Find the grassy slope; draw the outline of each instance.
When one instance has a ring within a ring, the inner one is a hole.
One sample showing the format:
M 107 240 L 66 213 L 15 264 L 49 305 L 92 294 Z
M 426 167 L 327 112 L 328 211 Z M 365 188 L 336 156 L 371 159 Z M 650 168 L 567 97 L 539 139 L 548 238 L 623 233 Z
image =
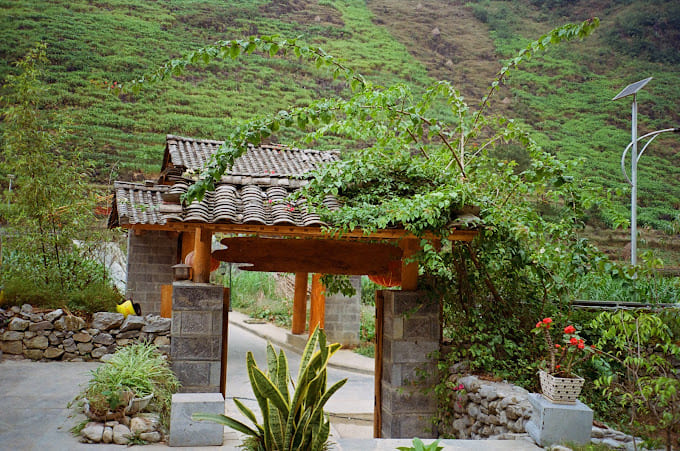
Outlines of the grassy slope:
M 474 2 L 435 0 L 408 2 L 396 0 L 289 1 L 144 1 L 0 1 L 0 78 L 10 70 L 10 62 L 18 58 L 38 39 L 48 42 L 54 88 L 53 104 L 70 118 L 79 147 L 96 161 L 100 180 L 158 171 L 165 133 L 221 138 L 233 121 L 305 103 L 316 97 L 337 93 L 345 89 L 312 67 L 285 60 L 251 56 L 239 61 L 216 64 L 147 90 L 135 98 L 113 99 L 101 86 L 101 80 L 126 80 L 189 50 L 213 41 L 266 33 L 280 33 L 320 45 L 383 85 L 401 81 L 421 86 L 436 78 L 450 79 L 474 105 L 498 67 L 497 59 L 508 57 L 529 40 L 555 26 L 597 15 L 603 20 L 599 31 L 585 42 L 564 46 L 527 65 L 527 71 L 514 74 L 509 87 L 498 97 L 500 109 L 538 129 L 537 139 L 549 150 L 569 158 L 585 157 L 583 172 L 594 176 L 602 186 L 625 189 L 619 170 L 620 153 L 629 140 L 630 101 L 609 101 L 626 84 L 653 74 L 655 78 L 640 95 L 641 133 L 678 124 L 677 100 L 680 96 L 676 61 L 662 63 L 636 60 L 619 49 L 612 50 L 612 35 L 629 25 L 634 11 L 672 11 L 672 2 L 648 2 L 560 1 L 543 2 L 508 2 L 485 0 Z M 639 204 L 641 221 L 662 228 L 680 214 L 680 176 L 677 137 L 655 141 L 641 162 Z M 288 140 L 295 136 L 281 135 L 273 139 Z M 626 209 L 626 192 L 620 204 Z M 653 23 L 642 30 L 659 28 Z

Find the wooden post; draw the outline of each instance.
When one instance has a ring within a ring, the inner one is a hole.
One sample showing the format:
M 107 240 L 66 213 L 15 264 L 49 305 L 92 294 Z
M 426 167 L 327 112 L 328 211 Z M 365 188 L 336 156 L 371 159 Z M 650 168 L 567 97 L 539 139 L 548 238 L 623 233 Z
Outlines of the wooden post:
M 311 335 L 317 325 L 322 329 L 324 328 L 325 308 L 325 299 L 324 288 L 321 279 L 321 274 L 313 274 L 312 278 L 310 310 L 309 335 Z
M 304 333 L 306 324 L 306 304 L 308 280 L 308 273 L 295 273 L 295 287 L 293 311 L 292 326 L 291 332 L 294 334 L 300 334 Z
M 172 299 L 173 287 L 171 283 L 166 285 L 161 285 L 161 295 L 160 316 L 164 318 L 172 318 Z
M 181 243 L 182 241 L 181 254 L 181 259 L 180 263 L 185 263 L 185 258 L 190 252 L 194 250 L 195 240 L 195 231 L 186 231 L 182 233 L 182 238 Z
M 220 391 L 226 399 L 226 388 L 227 368 L 228 346 L 228 319 L 230 304 L 229 300 L 230 296 L 229 287 L 223 287 L 223 299 L 222 322 L 222 351 L 221 356 L 220 379 Z
M 374 438 L 381 438 L 382 418 L 382 402 L 381 391 L 383 347 L 384 302 L 383 291 L 376 291 L 375 306 L 375 360 L 374 383 L 375 387 L 374 398 Z
M 197 227 L 195 233 L 193 263 L 193 281 L 197 283 L 208 283 L 210 275 L 211 254 L 212 234 L 211 232 Z
M 420 244 L 418 239 L 404 239 L 399 243 L 403 251 L 401 278 L 401 289 L 404 291 L 413 291 L 417 289 L 418 279 L 418 263 L 414 261 L 409 263 L 406 261 L 420 250 Z

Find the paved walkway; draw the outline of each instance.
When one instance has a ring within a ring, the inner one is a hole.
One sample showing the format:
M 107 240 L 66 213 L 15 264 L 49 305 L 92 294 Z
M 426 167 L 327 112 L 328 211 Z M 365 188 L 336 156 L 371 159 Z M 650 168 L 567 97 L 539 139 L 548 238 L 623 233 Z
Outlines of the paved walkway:
M 0 449 L 17 450 L 122 450 L 120 445 L 82 445 L 68 430 L 84 417 L 69 417 L 72 412 L 66 406 L 84 386 L 98 363 L 50 362 L 38 362 L 6 359 L 0 363 Z M 372 372 L 373 360 L 342 349 L 332 358 L 329 373 L 329 381 L 349 377 L 348 384 L 329 401 L 328 408 L 333 426 L 334 450 L 394 450 L 398 446 L 410 446 L 411 440 L 377 440 L 363 439 L 372 436 L 373 391 Z M 306 337 L 293 337 L 286 331 L 269 324 L 249 324 L 245 315 L 233 311 L 230 315 L 230 333 L 227 401 L 224 407 L 231 416 L 236 412 L 230 397 L 252 398 L 247 380 L 241 380 L 244 372 L 239 368 L 247 350 L 254 350 L 256 361 L 264 363 L 264 342 L 259 337 L 287 350 L 286 354 L 291 362 L 291 368 L 299 366 L 299 358 L 294 351 L 299 351 Z M 526 441 L 492 441 L 446 440 L 440 443 L 448 451 L 482 451 L 536 450 L 540 448 Z M 190 448 L 210 450 L 218 449 L 235 450 L 241 442 L 238 434 L 225 427 L 225 442 L 222 447 Z M 135 448 L 147 450 L 168 449 L 164 443 Z

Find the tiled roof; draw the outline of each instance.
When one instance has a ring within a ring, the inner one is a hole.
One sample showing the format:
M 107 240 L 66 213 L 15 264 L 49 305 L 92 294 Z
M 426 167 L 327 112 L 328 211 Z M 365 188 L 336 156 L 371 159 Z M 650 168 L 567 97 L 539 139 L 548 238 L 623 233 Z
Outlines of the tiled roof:
M 296 178 L 325 164 L 339 159 L 339 152 L 292 148 L 279 144 L 264 144 L 257 147 L 249 145 L 249 152 L 235 160 L 234 166 L 222 177 L 222 182 L 241 184 L 240 180 L 244 177 L 252 179 L 247 183 L 283 185 L 289 186 L 296 183 L 290 178 Z M 199 139 L 166 135 L 166 150 L 161 173 L 171 181 L 179 179 L 186 170 L 199 170 L 222 145 L 222 141 Z M 268 183 L 259 183 L 258 179 L 268 179 Z M 272 182 L 273 179 L 287 180 L 287 182 Z
M 309 212 L 305 201 L 301 199 L 294 203 L 285 202 L 285 198 L 291 193 L 287 188 L 274 186 L 266 187 L 254 185 L 236 186 L 229 184 L 219 184 L 215 191 L 207 192 L 201 202 L 195 201 L 184 207 L 180 204 L 180 196 L 188 190 L 188 184 L 179 181 L 171 187 L 163 185 L 149 186 L 140 184 L 116 182 L 115 187 L 116 194 L 111 226 L 130 224 L 142 224 L 163 225 L 173 222 L 186 222 L 240 224 L 309 226 L 319 226 L 324 225 L 317 214 Z M 331 209 L 340 207 L 336 199 L 329 197 L 324 202 L 325 206 Z M 114 223 L 116 215 L 119 223 Z
M 162 225 L 167 223 L 160 211 L 160 207 L 163 202 L 162 195 L 169 190 L 169 186 L 161 185 L 145 184 L 122 182 L 115 182 L 114 187 L 115 194 L 111 214 L 109 218 L 109 226 L 113 227 L 121 225 L 136 224 L 145 224 Z

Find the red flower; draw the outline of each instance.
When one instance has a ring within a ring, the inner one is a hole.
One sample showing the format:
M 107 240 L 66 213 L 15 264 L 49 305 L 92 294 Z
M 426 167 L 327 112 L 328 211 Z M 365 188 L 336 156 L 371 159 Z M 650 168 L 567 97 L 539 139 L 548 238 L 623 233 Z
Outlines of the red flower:
M 548 317 L 549 318 L 544 318 L 542 321 L 543 323 L 548 324 L 552 323 L 552 319 Z
M 572 337 L 571 339 L 570 337 L 569 343 L 573 345 L 577 345 L 578 343 L 578 339 L 576 337 Z
M 566 327 L 565 326 L 564 333 L 567 334 L 571 334 L 575 333 L 576 330 L 574 326 L 570 325 Z
M 558 364 L 558 366 L 557 364 L 555 368 L 558 369 L 562 366 Z
M 555 344 L 555 348 L 559 349 L 560 347 L 561 349 L 561 345 L 559 344 Z
M 536 326 L 534 327 L 539 328 L 541 327 L 543 323 L 540 321 L 536 324 Z
M 458 388 L 459 390 L 463 390 L 465 388 L 463 384 L 461 384 L 463 383 L 459 384 Z

